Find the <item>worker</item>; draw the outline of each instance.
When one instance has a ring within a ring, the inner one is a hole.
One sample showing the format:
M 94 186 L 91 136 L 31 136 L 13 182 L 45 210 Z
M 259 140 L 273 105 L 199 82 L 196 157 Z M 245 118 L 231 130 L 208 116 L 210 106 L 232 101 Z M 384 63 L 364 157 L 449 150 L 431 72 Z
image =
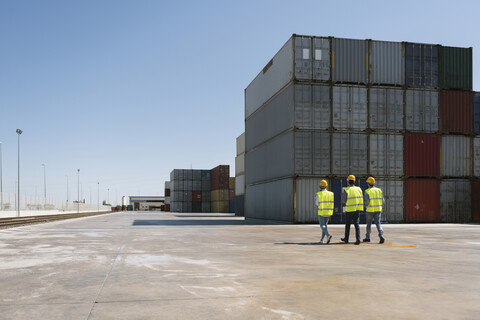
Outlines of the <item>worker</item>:
M 316 193 L 315 197 L 315 201 L 318 212 L 318 218 L 320 226 L 322 230 L 322 236 L 320 242 L 322 245 L 325 236 L 327 237 L 326 243 L 329 244 L 332 237 L 329 233 L 327 227 L 330 216 L 332 216 L 334 207 L 334 196 L 333 192 L 327 190 L 328 183 L 325 179 L 320 182 L 320 191 Z
M 340 239 L 346 243 L 349 243 L 350 226 L 352 222 L 355 227 L 356 242 L 353 244 L 358 245 L 360 244 L 360 228 L 359 221 L 360 215 L 364 208 L 363 205 L 363 193 L 361 188 L 354 185 L 355 181 L 355 175 L 349 175 L 347 179 L 348 183 L 348 187 L 345 188 L 342 193 L 342 204 L 344 205 L 346 214 L 345 237 Z
M 365 192 L 364 197 L 364 203 L 366 210 L 366 236 L 363 242 L 370 242 L 370 237 L 372 220 L 374 221 L 378 232 L 378 235 L 380 239 L 379 243 L 381 244 L 385 242 L 383 230 L 380 222 L 381 218 L 382 209 L 385 202 L 381 189 L 375 186 L 375 180 L 373 177 L 369 177 L 367 180 L 368 187 Z

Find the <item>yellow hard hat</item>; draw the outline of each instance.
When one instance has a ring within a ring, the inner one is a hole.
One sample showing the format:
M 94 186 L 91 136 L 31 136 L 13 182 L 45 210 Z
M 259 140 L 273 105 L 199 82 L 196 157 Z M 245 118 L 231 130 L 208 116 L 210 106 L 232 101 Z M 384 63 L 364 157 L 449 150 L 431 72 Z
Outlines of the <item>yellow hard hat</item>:
M 371 185 L 374 185 L 375 183 L 375 179 L 373 177 L 369 177 L 367 180 L 367 183 Z
M 326 180 L 322 180 L 320 183 L 320 187 L 327 187 L 328 186 L 328 182 Z
M 349 175 L 347 179 L 347 180 L 351 181 L 355 181 L 355 176 L 353 175 Z

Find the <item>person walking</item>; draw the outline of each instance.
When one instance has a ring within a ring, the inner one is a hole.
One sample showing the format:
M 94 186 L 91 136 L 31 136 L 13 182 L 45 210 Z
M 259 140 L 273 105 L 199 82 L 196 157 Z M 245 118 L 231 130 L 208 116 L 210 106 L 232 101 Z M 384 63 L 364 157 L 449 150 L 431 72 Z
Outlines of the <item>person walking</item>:
M 350 226 L 352 222 L 355 227 L 356 242 L 353 244 L 358 245 L 360 244 L 360 228 L 359 221 L 360 215 L 364 208 L 363 205 L 363 193 L 360 187 L 354 186 L 355 180 L 355 175 L 349 175 L 347 179 L 348 181 L 348 187 L 345 188 L 342 193 L 342 202 L 345 208 L 346 216 L 345 233 L 345 237 L 340 239 L 346 243 L 349 243 Z
M 381 224 L 381 215 L 384 203 L 384 199 L 381 188 L 375 187 L 375 180 L 372 176 L 367 179 L 368 188 L 365 190 L 364 199 L 364 203 L 366 210 L 366 235 L 364 240 L 363 238 L 363 242 L 370 242 L 371 225 L 373 220 L 376 226 L 380 240 L 379 243 L 381 244 L 385 242 L 383 230 Z
M 332 216 L 334 207 L 334 193 L 330 191 L 326 190 L 328 184 L 326 180 L 322 180 L 320 183 L 320 191 L 316 193 L 315 197 L 315 201 L 318 211 L 318 219 L 320 226 L 322 230 L 322 236 L 320 242 L 322 245 L 325 235 L 327 240 L 326 243 L 329 244 L 333 236 L 329 234 L 327 226 L 330 216 Z

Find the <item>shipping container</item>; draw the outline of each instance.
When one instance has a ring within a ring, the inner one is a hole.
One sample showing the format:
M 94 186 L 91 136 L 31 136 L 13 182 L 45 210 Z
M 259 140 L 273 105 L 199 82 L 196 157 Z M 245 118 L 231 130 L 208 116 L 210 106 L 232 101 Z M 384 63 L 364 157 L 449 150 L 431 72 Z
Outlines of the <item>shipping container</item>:
M 211 170 L 201 170 L 201 180 L 204 181 L 209 181 L 211 180 L 210 171 Z
M 202 180 L 201 183 L 201 190 L 204 191 L 209 191 L 211 187 L 211 181 L 209 180 Z
M 202 212 L 206 213 L 210 213 L 211 211 L 211 205 L 209 201 L 207 202 L 203 202 L 201 203 L 202 207 Z
M 439 95 L 438 91 L 428 90 L 407 89 L 405 93 L 405 126 L 407 131 L 428 132 L 438 132 L 439 99 Z
M 211 200 L 211 191 L 202 191 L 202 202 L 210 202 Z
M 378 85 L 385 84 L 402 86 L 405 84 L 404 73 L 405 68 L 404 65 L 404 53 L 403 44 L 398 42 L 376 41 L 369 41 L 369 82 Z
M 464 179 L 449 179 L 440 181 L 440 222 L 457 223 L 465 223 L 471 221 L 472 208 L 471 207 L 471 181 Z
M 304 129 L 314 129 L 325 130 L 331 128 L 331 110 L 330 87 L 326 85 L 316 84 L 296 84 L 292 83 L 283 90 L 251 117 L 246 120 L 245 125 L 246 130 L 245 135 L 245 147 L 247 151 L 287 130 L 295 128 Z
M 184 180 L 187 181 L 192 181 L 193 179 L 193 170 L 191 169 L 184 169 L 183 173 L 184 175 Z
M 473 95 L 473 108 L 474 116 L 473 114 L 474 122 L 474 132 L 476 135 L 480 134 L 480 92 L 474 92 Z
M 171 190 L 169 189 L 165 189 L 164 195 L 166 196 L 164 197 L 170 197 L 171 193 Z
M 440 151 L 441 141 L 440 136 L 436 134 L 420 133 L 406 133 L 405 136 L 404 146 L 405 162 L 405 177 L 440 177 Z
M 440 92 L 440 130 L 444 133 L 456 133 L 471 134 L 473 130 L 472 128 L 473 122 L 472 123 L 473 99 L 472 92 L 460 91 L 451 91 L 445 90 Z
M 363 133 L 332 133 L 332 168 L 331 173 L 335 175 L 347 175 L 351 174 L 358 175 L 367 175 L 368 139 L 368 135 Z
M 193 208 L 192 207 L 192 202 L 190 201 L 188 202 L 184 202 L 182 203 L 183 207 L 183 210 L 180 212 L 187 213 L 191 213 Z
M 191 202 L 193 195 L 192 197 L 193 192 L 191 191 L 183 191 L 182 194 L 183 194 L 183 198 L 182 201 L 185 202 Z
M 184 186 L 184 190 L 189 191 L 193 191 L 193 181 L 191 180 L 184 180 L 183 183 Z
M 229 211 L 229 201 L 227 200 L 225 201 L 212 201 L 210 202 L 211 208 L 211 212 L 218 213 L 228 213 Z
M 228 189 L 229 179 L 228 181 L 229 175 L 229 165 L 219 165 L 211 170 L 211 190 L 224 189 Z
M 473 73 L 472 64 L 472 48 L 446 47 L 442 46 L 440 51 L 441 71 L 440 73 L 441 87 L 447 89 L 453 89 L 472 90 L 472 77 Z
M 165 204 L 165 212 L 170 212 L 171 208 L 171 205 L 169 204 Z
M 170 181 L 165 181 L 165 189 L 170 189 Z
M 404 175 L 403 171 L 404 163 L 404 155 L 403 136 L 399 134 L 370 134 L 369 139 L 369 174 L 376 176 L 395 176 L 399 177 Z
M 192 202 L 192 212 L 197 213 L 202 212 L 202 203 L 200 202 Z
M 231 200 L 235 200 L 235 191 L 234 189 L 230 189 L 229 192 L 229 198 L 230 202 Z
M 229 203 L 229 213 L 235 213 L 235 200 L 230 200 Z
M 408 179 L 405 183 L 405 218 L 406 222 L 440 222 L 440 185 L 439 180 L 433 179 Z
M 192 197 L 191 201 L 194 202 L 202 202 L 202 192 L 200 191 L 193 191 L 192 193 Z
M 247 185 L 245 196 L 245 217 L 270 220 L 276 220 L 294 222 L 293 211 L 293 181 L 290 177 L 289 179 L 283 179 L 255 185 Z M 248 174 L 248 169 L 246 173 Z
M 410 43 L 406 42 L 405 45 L 405 82 L 407 87 L 428 88 L 435 88 L 439 87 L 439 46 L 437 45 Z
M 473 172 L 474 176 L 479 177 L 480 177 L 480 137 L 476 137 L 474 138 L 473 139 Z
M 331 66 L 332 80 L 334 82 L 367 84 L 368 78 L 368 44 L 366 40 L 359 40 L 332 38 L 332 48 L 331 52 L 332 60 Z
M 181 169 L 175 169 L 171 171 L 170 178 L 171 181 L 184 180 L 183 177 L 183 170 Z
M 196 181 L 201 181 L 201 174 L 202 170 L 193 170 L 193 180 Z
M 244 174 L 245 170 L 245 155 L 244 153 L 237 156 L 236 155 L 235 162 L 235 174 L 236 176 Z
M 335 85 L 332 90 L 332 110 L 333 116 L 332 125 L 334 129 L 342 130 L 346 129 L 365 130 L 367 127 L 367 119 L 368 115 L 367 110 L 367 88 L 363 87 L 347 85 Z
M 193 181 L 192 182 L 192 191 L 201 191 L 202 189 L 202 181 L 200 180 L 195 180 Z
M 170 204 L 171 202 L 171 197 L 165 197 L 165 204 Z
M 293 35 L 279 51 L 266 65 L 263 69 L 247 87 L 245 90 L 245 117 L 246 119 L 273 96 L 290 82 L 298 80 L 303 81 L 330 81 L 330 42 L 328 38 L 301 36 Z
M 442 136 L 441 141 L 441 176 L 446 177 L 469 177 L 471 174 L 471 166 L 472 162 L 471 151 L 471 140 L 469 137 L 461 136 Z
M 472 202 L 472 221 L 475 222 L 480 222 L 480 180 L 476 179 L 472 181 L 472 196 L 471 194 Z
M 240 195 L 237 195 L 235 198 L 235 216 L 245 216 L 244 207 L 244 202 L 245 198 L 244 194 Z
M 235 183 L 235 194 L 236 196 L 245 194 L 245 175 L 238 175 L 240 176 L 236 176 Z
M 389 130 L 400 131 L 404 129 L 404 90 L 395 88 L 381 87 L 369 87 L 369 128 L 376 130 Z
M 385 180 L 387 179 L 376 179 L 375 186 L 381 189 L 385 201 L 383 205 L 381 217 L 382 222 L 393 223 L 400 223 L 405 221 L 404 214 L 404 184 L 403 180 L 395 179 Z
M 245 153 L 245 132 L 240 135 L 240 136 L 236 138 L 236 148 L 237 152 L 236 154 L 237 156 Z
M 235 190 L 235 177 L 229 177 L 229 184 L 228 189 Z
M 295 209 L 296 210 L 294 218 L 294 222 L 299 223 L 318 223 L 318 210 L 315 204 L 315 195 L 320 191 L 319 187 L 321 180 L 325 179 L 330 184 L 329 179 L 320 177 L 315 178 L 302 178 L 292 179 L 292 183 L 294 183 L 295 192 L 295 196 L 294 198 L 296 202 Z M 327 188 L 327 190 L 332 190 L 330 185 Z M 334 200 L 338 195 L 334 194 Z M 333 217 L 330 219 L 332 222 Z
M 229 190 L 227 189 L 219 189 L 215 190 L 212 190 L 211 193 L 211 201 L 228 201 L 229 199 Z

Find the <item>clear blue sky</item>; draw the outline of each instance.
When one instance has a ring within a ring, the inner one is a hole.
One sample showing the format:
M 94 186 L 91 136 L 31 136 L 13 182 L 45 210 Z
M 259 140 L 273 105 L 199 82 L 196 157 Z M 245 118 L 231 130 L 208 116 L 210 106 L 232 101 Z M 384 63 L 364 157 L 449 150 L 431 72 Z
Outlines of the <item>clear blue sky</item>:
M 244 89 L 293 33 L 322 36 L 430 43 L 474 48 L 474 90 L 480 90 L 479 64 L 480 58 L 479 17 L 480 3 L 476 1 L 255 1 L 245 0 L 241 1 L 65 0 L 1 0 L 0 5 L 0 138 L 3 156 L 3 187 L 5 192 L 14 192 L 17 170 L 17 127 L 24 131 L 21 137 L 21 193 L 43 195 L 43 162 L 47 167 L 47 192 L 49 197 L 66 198 L 66 174 L 69 178 L 70 200 L 76 199 L 78 167 L 84 199 L 96 201 L 97 182 L 100 182 L 100 200 L 107 199 L 106 188 L 110 189 L 110 203 L 119 203 L 122 195 L 163 195 L 164 184 L 173 168 L 211 168 L 219 164 L 230 164 L 233 177 L 236 151 L 235 139 L 244 131 Z

